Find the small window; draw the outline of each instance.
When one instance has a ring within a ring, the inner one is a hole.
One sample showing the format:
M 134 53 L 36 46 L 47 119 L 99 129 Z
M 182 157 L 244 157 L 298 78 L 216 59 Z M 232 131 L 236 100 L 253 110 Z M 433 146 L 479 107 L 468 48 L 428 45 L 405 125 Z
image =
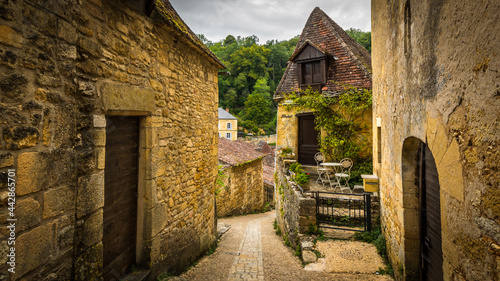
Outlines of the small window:
M 327 77 L 326 72 L 327 72 L 326 65 L 326 59 L 317 60 L 302 62 L 298 62 L 299 74 L 299 83 L 302 88 L 306 88 L 310 86 L 311 87 L 316 90 L 320 90 L 322 85 L 326 84 Z
M 231 123 L 227 123 L 227 129 L 231 129 Z
M 227 139 L 231 139 L 231 133 L 226 133 L 226 137 Z
M 218 133 L 219 139 L 221 137 L 221 133 Z

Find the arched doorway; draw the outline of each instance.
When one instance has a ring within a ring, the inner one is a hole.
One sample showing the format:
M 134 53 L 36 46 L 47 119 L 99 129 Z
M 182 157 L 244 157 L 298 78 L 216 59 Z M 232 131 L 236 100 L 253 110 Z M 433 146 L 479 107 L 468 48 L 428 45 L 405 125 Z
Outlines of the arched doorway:
M 404 214 L 405 244 L 405 280 L 418 280 L 439 281 L 443 279 L 442 262 L 441 222 L 440 201 L 440 190 L 438 174 L 436 164 L 432 153 L 427 145 L 417 138 L 407 138 L 403 144 L 402 165 L 403 190 L 404 196 L 403 202 Z

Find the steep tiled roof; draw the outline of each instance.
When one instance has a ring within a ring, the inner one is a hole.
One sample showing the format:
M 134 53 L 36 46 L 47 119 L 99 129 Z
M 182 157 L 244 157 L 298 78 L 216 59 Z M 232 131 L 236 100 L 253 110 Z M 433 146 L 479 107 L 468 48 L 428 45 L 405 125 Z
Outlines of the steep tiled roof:
M 258 148 L 253 144 L 247 143 L 241 140 L 232 141 L 225 138 L 219 138 L 218 152 L 218 156 L 219 162 L 225 163 L 233 166 L 241 164 L 261 158 L 266 155 L 255 150 Z
M 155 7 L 156 15 L 153 15 L 153 17 L 157 16 L 165 22 L 171 27 L 182 35 L 188 42 L 190 44 L 201 52 L 205 54 L 211 61 L 222 69 L 226 68 L 224 64 L 211 52 L 195 34 L 180 17 L 168 0 L 155 0 Z
M 296 57 L 307 41 L 316 48 L 328 56 L 328 73 L 327 78 L 326 91 L 337 92 L 342 90 L 341 86 L 333 82 L 346 83 L 359 88 L 372 88 L 371 61 L 371 55 L 317 6 L 312 12 L 300 36 L 294 53 L 291 58 Z M 282 97 L 281 93 L 286 93 L 298 89 L 299 85 L 298 76 L 298 68 L 296 63 L 289 61 L 286 70 L 274 95 L 274 99 L 278 99 Z
M 236 120 L 238 119 L 225 110 L 221 108 L 218 108 L 218 119 L 225 119 L 232 120 Z

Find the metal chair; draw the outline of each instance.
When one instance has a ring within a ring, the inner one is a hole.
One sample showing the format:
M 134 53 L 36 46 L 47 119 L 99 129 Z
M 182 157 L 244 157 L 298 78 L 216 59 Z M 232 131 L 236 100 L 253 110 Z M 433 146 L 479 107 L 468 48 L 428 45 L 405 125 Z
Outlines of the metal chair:
M 335 177 L 338 183 L 337 187 L 339 187 L 341 192 L 344 193 L 344 191 L 349 191 L 349 193 L 353 193 L 349 185 L 350 173 L 351 167 L 352 169 L 353 164 L 352 160 L 348 158 L 345 158 L 341 160 L 340 165 L 341 163 L 340 169 L 340 173 L 335 173 Z
M 321 182 L 324 187 L 324 183 L 325 181 L 329 183 L 330 183 L 329 175 L 330 169 L 325 167 L 323 167 L 322 168 L 321 163 L 323 163 L 325 158 L 321 152 L 319 152 L 314 155 L 314 160 L 316 161 L 317 165 L 317 167 L 318 177 L 316 182 L 321 181 Z

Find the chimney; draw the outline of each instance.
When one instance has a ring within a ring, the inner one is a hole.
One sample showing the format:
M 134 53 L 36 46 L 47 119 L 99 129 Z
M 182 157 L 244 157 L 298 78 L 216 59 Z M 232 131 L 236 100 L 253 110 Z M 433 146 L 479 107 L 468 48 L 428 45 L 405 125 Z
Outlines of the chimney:
M 229 108 L 226 108 L 226 110 L 229 114 Z

